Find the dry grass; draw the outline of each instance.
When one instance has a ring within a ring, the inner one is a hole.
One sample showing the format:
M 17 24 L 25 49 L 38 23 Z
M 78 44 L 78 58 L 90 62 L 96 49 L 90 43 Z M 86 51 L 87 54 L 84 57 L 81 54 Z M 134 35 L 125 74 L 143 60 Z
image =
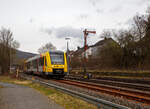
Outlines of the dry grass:
M 145 79 L 150 79 L 150 71 L 145 71 L 147 70 L 142 71 L 138 70 L 113 70 L 109 69 L 111 70 L 107 69 L 109 70 L 87 70 L 87 72 L 91 73 L 94 78 L 101 77 L 106 77 L 121 78 L 125 78 L 130 79 L 137 78 L 138 80 L 138 78 L 142 79 L 140 78 Z M 71 73 L 70 71 L 70 74 L 77 75 L 81 75 L 85 74 L 78 69 L 74 69 L 74 71 L 73 69 Z
M 97 109 L 94 105 L 90 104 L 89 104 L 86 102 L 82 100 L 75 98 L 71 96 L 66 95 L 68 94 L 63 94 L 59 92 L 55 93 L 54 93 L 50 95 L 49 94 L 49 98 L 55 101 L 55 102 L 61 104 L 59 105 L 63 105 L 66 109 Z
M 5 82 L 17 84 L 27 86 L 35 89 L 41 93 L 47 96 L 49 97 L 47 98 L 49 98 L 62 106 L 66 109 L 97 109 L 97 107 L 82 100 L 71 96 L 63 93 L 59 91 L 52 88 L 49 88 L 45 86 L 41 85 L 37 83 L 32 83 L 32 81 L 26 80 L 18 80 L 14 78 L 10 78 L 9 76 L 0 76 L 0 80 L 1 82 Z
M 31 81 L 26 81 L 28 80 L 24 81 L 15 80 L 14 83 L 17 84 L 24 85 L 28 85 L 32 83 Z

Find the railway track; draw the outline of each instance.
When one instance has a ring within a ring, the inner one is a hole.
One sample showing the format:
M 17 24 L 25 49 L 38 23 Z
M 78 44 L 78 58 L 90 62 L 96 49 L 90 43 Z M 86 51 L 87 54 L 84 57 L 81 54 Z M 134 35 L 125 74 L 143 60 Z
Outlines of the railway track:
M 119 104 L 121 103 L 117 104 L 113 103 L 114 102 L 103 100 L 105 99 L 100 99 L 96 97 L 89 95 L 85 93 L 80 92 L 72 90 L 71 90 L 68 88 L 62 87 L 62 85 L 60 85 L 56 84 L 56 82 L 55 83 L 54 85 L 53 82 L 55 81 L 56 81 L 58 80 L 51 80 L 54 81 L 52 82 L 50 82 L 52 81 L 50 80 L 44 79 L 38 76 L 35 76 L 23 74 L 19 76 L 21 77 L 21 78 L 33 81 L 34 82 L 35 82 L 48 86 L 58 89 L 66 93 L 72 95 L 70 96 L 75 96 L 84 100 L 97 106 L 98 108 L 99 109 L 103 109 L 101 108 L 107 109 L 109 108 L 114 109 L 132 109 L 129 107 L 124 106 Z
M 69 77 L 64 78 L 70 80 L 76 80 L 81 81 L 94 83 L 98 84 L 107 85 L 118 87 L 122 87 L 126 88 L 135 89 L 137 90 L 150 92 L 150 85 L 146 84 L 135 83 L 129 82 L 125 82 L 110 80 L 96 79 L 84 79 L 77 77 L 67 76 Z
M 100 80 L 105 80 L 116 81 L 121 82 L 132 83 L 145 84 L 149 85 L 150 83 L 150 79 L 146 78 L 145 79 L 139 78 L 127 79 L 129 78 L 121 78 L 107 77 L 96 77 L 98 78 L 94 78 Z
M 127 88 L 115 87 L 106 85 L 102 85 L 90 83 L 78 81 L 66 80 L 54 80 L 57 82 L 63 83 L 76 86 L 88 89 L 99 92 L 101 92 L 109 94 L 116 96 L 124 97 L 131 100 L 135 100 L 139 102 L 143 103 L 147 105 L 150 105 L 150 93 L 148 92 L 136 90 L 132 90 Z
M 121 97 L 126 98 L 129 100 L 133 100 L 139 102 L 137 103 L 142 103 L 144 105 L 148 105 L 146 106 L 150 105 L 150 92 L 148 91 L 137 90 L 129 88 L 126 88 L 114 86 L 111 85 L 101 84 L 98 83 L 98 84 L 91 82 L 87 81 L 89 82 L 82 81 L 72 80 L 52 80 L 53 81 L 58 83 L 62 83 L 75 86 L 85 88 L 83 89 L 93 90 L 91 91 L 96 91 L 97 93 L 101 92 L 102 93 L 111 94 L 109 95 L 117 96 Z M 50 82 L 51 80 L 46 80 L 40 77 L 36 76 L 35 78 L 46 82 Z

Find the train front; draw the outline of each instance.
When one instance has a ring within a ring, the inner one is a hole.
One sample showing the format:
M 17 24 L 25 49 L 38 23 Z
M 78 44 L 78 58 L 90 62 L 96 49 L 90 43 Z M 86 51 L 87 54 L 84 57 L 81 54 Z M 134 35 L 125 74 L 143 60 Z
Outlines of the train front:
M 49 67 L 50 65 L 50 70 L 52 71 L 52 75 L 56 77 L 56 76 L 59 77 L 64 77 L 67 73 L 68 69 L 67 68 L 67 62 L 66 53 L 59 51 L 53 51 L 49 52 L 50 63 Z

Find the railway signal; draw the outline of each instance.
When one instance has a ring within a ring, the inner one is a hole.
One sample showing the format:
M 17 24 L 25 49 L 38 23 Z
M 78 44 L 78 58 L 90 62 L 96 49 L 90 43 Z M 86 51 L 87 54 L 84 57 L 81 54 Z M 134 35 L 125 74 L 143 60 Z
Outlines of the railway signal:
M 70 38 L 68 37 L 64 39 L 67 41 L 67 58 L 68 70 L 68 75 L 69 73 L 69 63 L 70 65 L 69 60 L 70 60 L 69 55 L 69 44 L 68 40 L 70 40 Z
M 84 35 L 84 74 L 86 74 L 86 57 L 87 43 L 87 37 L 89 33 L 96 34 L 96 31 L 89 31 L 86 29 L 83 31 Z

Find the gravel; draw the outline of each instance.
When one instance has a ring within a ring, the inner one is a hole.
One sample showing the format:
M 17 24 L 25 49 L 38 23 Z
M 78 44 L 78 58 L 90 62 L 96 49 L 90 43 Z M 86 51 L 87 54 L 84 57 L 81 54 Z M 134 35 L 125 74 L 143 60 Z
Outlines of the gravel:
M 0 86 L 2 86 L 4 87 L 0 89 L 0 109 L 64 109 L 64 108 L 55 103 L 49 99 L 48 98 L 37 91 L 31 88 L 23 86 L 11 84 L 5 83 L 1 83 L 0 81 Z

